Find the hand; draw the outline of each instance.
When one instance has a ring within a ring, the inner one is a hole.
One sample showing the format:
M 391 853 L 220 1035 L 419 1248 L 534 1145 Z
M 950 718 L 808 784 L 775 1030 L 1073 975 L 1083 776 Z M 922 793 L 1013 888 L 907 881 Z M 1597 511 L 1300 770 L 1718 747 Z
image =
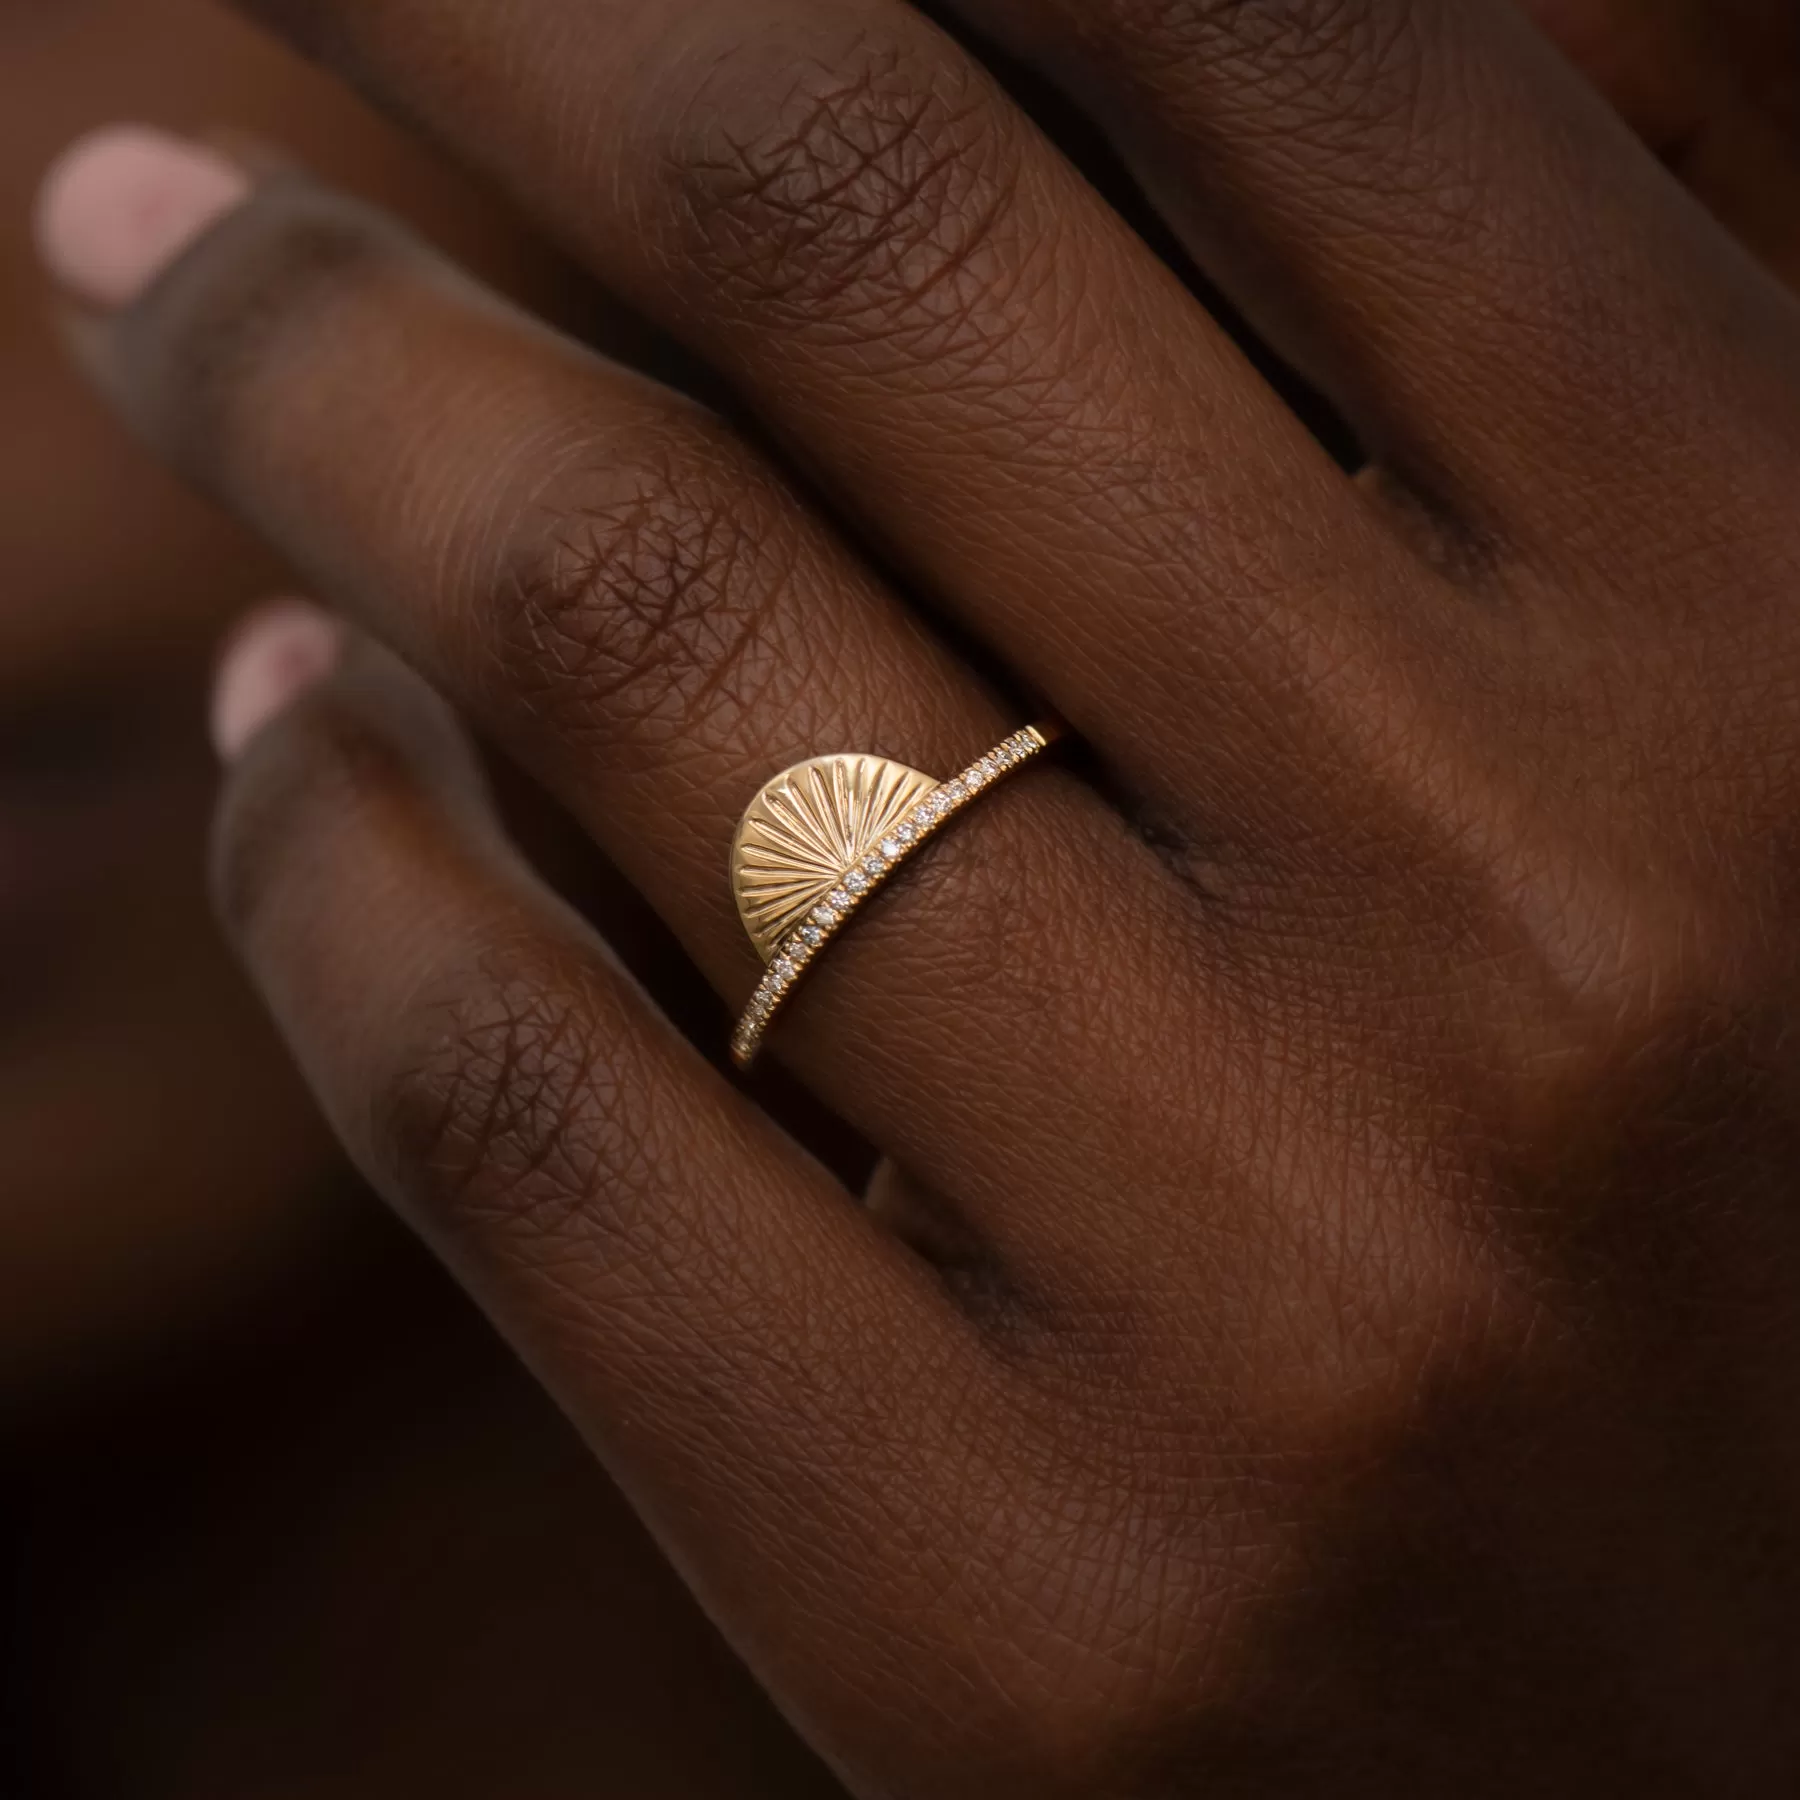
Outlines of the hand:
M 1800 766 L 1800 315 L 1508 7 L 1474 2 L 984 0 L 970 11 L 1077 84 L 1208 268 L 1362 434 L 1380 479 L 1346 481 L 1178 285 L 953 44 L 895 0 L 268 0 L 281 22 L 488 165 L 623 293 L 731 377 L 780 452 L 510 313 L 373 217 L 289 178 L 257 187 L 202 154 L 119 140 L 88 146 L 52 183 L 44 235 L 117 402 L 562 800 L 658 906 L 733 1007 L 759 976 L 723 876 L 736 816 L 764 779 L 809 754 L 864 748 L 947 773 L 1023 719 L 933 623 L 940 610 L 1081 732 L 1094 766 L 1020 773 L 915 862 L 811 975 L 774 1049 L 905 1171 L 865 1213 L 678 1037 L 498 837 L 451 715 L 392 655 L 293 612 L 255 627 L 227 661 L 219 891 L 244 952 L 347 1142 L 551 1384 L 765 1682 L 864 1796 L 1790 1793 L 1800 1772 L 1800 1521 L 1796 773 Z

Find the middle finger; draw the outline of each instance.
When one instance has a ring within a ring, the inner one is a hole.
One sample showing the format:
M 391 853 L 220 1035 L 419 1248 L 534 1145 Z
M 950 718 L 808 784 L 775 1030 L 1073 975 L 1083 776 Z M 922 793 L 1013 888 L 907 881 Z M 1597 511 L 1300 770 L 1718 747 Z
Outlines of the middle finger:
M 1327 763 L 1306 707 L 1269 705 L 1270 692 L 1319 694 L 1322 671 L 1366 708 L 1371 671 L 1417 664 L 1418 589 L 1396 546 L 1339 472 L 1161 263 L 958 46 L 899 0 L 453 0 L 246 0 L 490 166 L 619 290 L 723 368 L 936 597 L 957 610 L 1156 802 L 1210 831 L 1227 810 L 1247 836 L 1265 818 L 1279 840 L 1296 813 L 1329 819 L 1335 800 L 1305 805 Z M 1390 655 L 1398 632 L 1414 654 Z

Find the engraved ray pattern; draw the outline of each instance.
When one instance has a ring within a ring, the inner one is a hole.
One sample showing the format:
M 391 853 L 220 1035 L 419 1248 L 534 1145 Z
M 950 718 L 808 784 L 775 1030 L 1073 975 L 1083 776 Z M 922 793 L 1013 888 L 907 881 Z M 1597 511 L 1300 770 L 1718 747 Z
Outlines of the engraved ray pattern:
M 769 961 L 781 939 L 835 888 L 912 807 L 939 785 L 936 780 L 904 765 L 868 755 L 839 755 L 811 760 L 776 776 L 753 800 L 739 828 L 732 855 L 733 886 L 742 919 L 763 961 Z

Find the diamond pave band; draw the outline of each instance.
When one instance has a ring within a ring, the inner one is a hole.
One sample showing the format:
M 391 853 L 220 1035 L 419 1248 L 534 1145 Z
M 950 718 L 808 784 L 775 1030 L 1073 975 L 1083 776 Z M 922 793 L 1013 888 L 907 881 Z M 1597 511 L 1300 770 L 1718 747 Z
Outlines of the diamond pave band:
M 1018 731 L 957 776 L 941 783 L 897 764 L 866 757 L 827 757 L 786 772 L 763 790 L 746 814 L 733 851 L 733 880 L 741 915 L 768 966 L 737 1027 L 731 1048 L 736 1065 L 745 1069 L 754 1061 L 776 1016 L 806 972 L 853 917 L 911 856 L 988 789 L 1049 749 L 1059 733 L 1049 724 Z

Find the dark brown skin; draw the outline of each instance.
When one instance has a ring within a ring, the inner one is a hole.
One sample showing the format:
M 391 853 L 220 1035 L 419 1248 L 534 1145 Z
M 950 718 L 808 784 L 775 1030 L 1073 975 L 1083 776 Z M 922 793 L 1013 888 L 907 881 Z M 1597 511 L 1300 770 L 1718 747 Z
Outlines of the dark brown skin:
M 1800 313 L 1512 11 L 1476 0 L 981 0 L 983 22 L 1081 84 L 1210 272 L 1344 410 L 1382 479 L 1346 481 L 1183 291 L 961 51 L 895 0 L 282 0 L 278 22 L 491 168 L 611 284 L 721 368 L 833 499 L 828 518 L 767 457 L 688 405 L 490 308 L 422 249 L 307 185 L 275 181 L 98 338 L 119 403 L 557 794 L 654 901 L 732 1005 L 757 976 L 721 874 L 738 809 L 784 763 L 845 746 L 953 768 L 1020 716 L 921 624 L 925 595 L 1078 727 L 1104 776 L 1036 772 L 986 801 L 836 948 L 778 1034 L 777 1054 L 904 1168 L 946 1259 L 886 1231 L 674 1034 L 493 831 L 451 718 L 413 674 L 366 646 L 235 768 L 219 837 L 220 895 L 249 963 L 351 1150 L 516 1341 L 788 1713 L 861 1796 L 1790 1794 L 1800 1779 L 1800 1331 L 1796 778 L 1800 771 Z
M 1791 284 L 1800 278 L 1800 221 L 1791 202 L 1800 174 L 1800 11 L 1780 0 L 1525 0 L 1525 8 L 1558 40 L 1684 183 Z

